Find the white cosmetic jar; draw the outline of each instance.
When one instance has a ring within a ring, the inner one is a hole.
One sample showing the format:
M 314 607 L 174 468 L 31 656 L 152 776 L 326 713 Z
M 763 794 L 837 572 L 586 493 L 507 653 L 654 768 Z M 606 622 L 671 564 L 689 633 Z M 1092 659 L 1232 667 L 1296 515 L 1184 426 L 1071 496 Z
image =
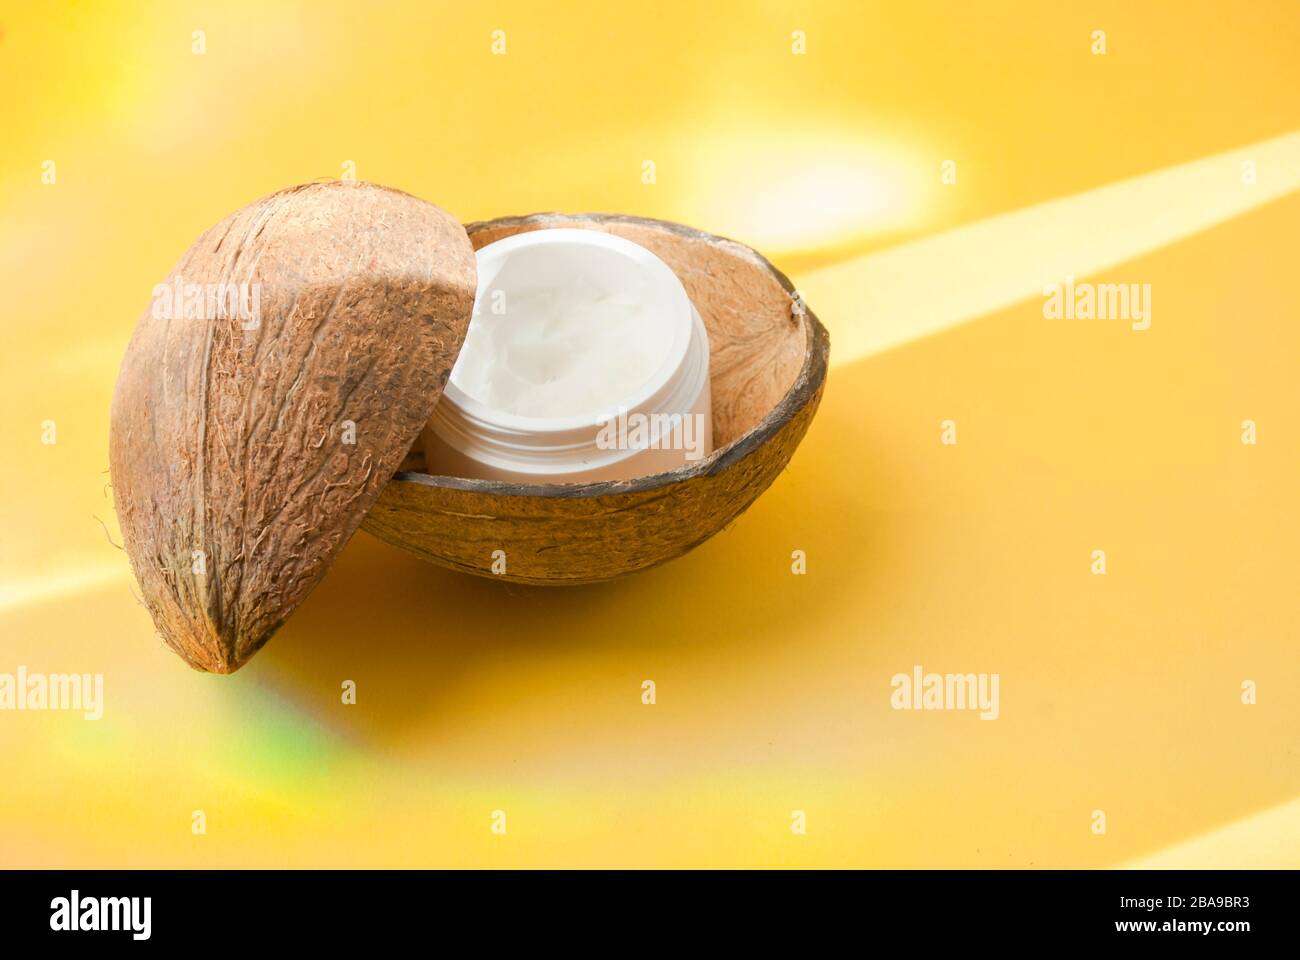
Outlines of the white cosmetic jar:
M 430 474 L 521 483 L 579 483 L 636 478 L 666 472 L 697 461 L 712 451 L 708 334 L 678 277 L 658 256 L 636 243 L 604 232 L 579 229 L 541 229 L 502 239 L 477 250 L 477 288 L 474 314 L 464 347 L 424 433 L 426 468 Z

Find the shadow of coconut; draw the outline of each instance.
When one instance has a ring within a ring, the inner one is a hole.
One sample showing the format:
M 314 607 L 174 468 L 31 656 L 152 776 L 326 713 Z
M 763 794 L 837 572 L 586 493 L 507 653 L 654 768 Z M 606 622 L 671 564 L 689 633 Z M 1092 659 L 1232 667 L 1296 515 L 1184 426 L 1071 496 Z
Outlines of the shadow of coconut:
M 867 567 L 889 554 L 873 539 L 872 511 L 862 493 L 882 481 L 869 474 L 841 469 L 844 437 L 860 447 L 872 444 L 859 410 L 837 403 L 835 385 L 830 385 L 815 423 L 790 466 L 765 494 L 727 529 L 687 555 L 656 568 L 608 583 L 573 587 L 532 587 L 463 574 L 423 562 L 362 532 L 353 538 L 320 586 L 247 668 L 295 702 L 337 719 L 350 733 L 383 741 L 441 715 L 454 727 L 467 694 L 502 671 L 547 669 L 583 657 L 624 662 L 634 674 L 643 663 L 687 665 L 700 656 L 732 658 L 740 675 L 791 645 L 817 644 L 821 629 L 832 629 L 842 604 L 868 610 L 875 598 L 859 586 L 876 580 Z M 345 679 L 357 683 L 357 709 L 335 712 Z M 811 576 L 792 576 L 792 551 L 804 550 Z M 838 371 L 837 380 L 865 373 Z M 581 677 L 569 681 L 581 696 Z

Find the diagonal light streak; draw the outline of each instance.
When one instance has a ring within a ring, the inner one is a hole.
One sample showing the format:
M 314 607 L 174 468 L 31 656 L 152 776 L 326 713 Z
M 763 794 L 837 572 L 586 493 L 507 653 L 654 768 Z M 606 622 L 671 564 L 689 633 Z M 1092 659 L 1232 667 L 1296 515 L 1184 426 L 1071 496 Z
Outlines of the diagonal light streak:
M 116 562 L 95 566 L 77 567 L 56 571 L 42 577 L 0 584 L 0 615 L 13 610 L 94 590 L 120 580 L 126 582 L 130 577 L 130 568 L 124 559 Z
M 1043 294 L 1043 286 L 1095 273 L 1177 242 L 1300 189 L 1300 131 L 993 217 L 963 227 L 810 272 L 800 278 L 799 290 L 831 331 L 833 364 L 838 367 Z M 1254 182 L 1247 182 L 1248 165 L 1253 164 Z
M 1146 869 L 1179 869 L 1212 867 L 1231 869 L 1293 869 L 1300 864 L 1300 799 L 1295 799 L 1175 844 L 1157 852 L 1123 864 L 1125 868 Z

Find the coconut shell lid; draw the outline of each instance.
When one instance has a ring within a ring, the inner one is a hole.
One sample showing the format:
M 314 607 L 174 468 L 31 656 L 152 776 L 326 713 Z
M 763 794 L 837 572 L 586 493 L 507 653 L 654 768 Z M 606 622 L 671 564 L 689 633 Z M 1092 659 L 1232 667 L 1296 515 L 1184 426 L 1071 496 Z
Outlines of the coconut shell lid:
M 149 610 L 163 640 L 194 668 L 229 674 L 255 653 L 314 588 L 398 467 L 440 398 L 472 315 L 476 281 L 474 253 L 463 226 L 446 211 L 412 196 L 368 183 L 307 184 L 271 195 L 236 212 L 203 234 L 173 269 L 137 326 L 121 366 L 111 412 L 110 461 L 115 502 L 126 548 Z

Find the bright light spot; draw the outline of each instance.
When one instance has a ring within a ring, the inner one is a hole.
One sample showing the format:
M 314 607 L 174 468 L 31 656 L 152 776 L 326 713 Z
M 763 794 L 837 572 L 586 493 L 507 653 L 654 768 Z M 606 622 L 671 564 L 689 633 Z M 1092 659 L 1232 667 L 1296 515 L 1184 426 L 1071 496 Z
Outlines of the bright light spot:
M 694 142 L 696 194 L 691 198 L 690 209 L 699 211 L 699 219 L 774 257 L 840 248 L 866 237 L 915 225 L 924 209 L 933 184 L 938 182 L 937 171 L 927 181 L 924 163 L 899 149 L 847 140 L 842 134 L 792 131 L 783 134 L 710 131 Z

